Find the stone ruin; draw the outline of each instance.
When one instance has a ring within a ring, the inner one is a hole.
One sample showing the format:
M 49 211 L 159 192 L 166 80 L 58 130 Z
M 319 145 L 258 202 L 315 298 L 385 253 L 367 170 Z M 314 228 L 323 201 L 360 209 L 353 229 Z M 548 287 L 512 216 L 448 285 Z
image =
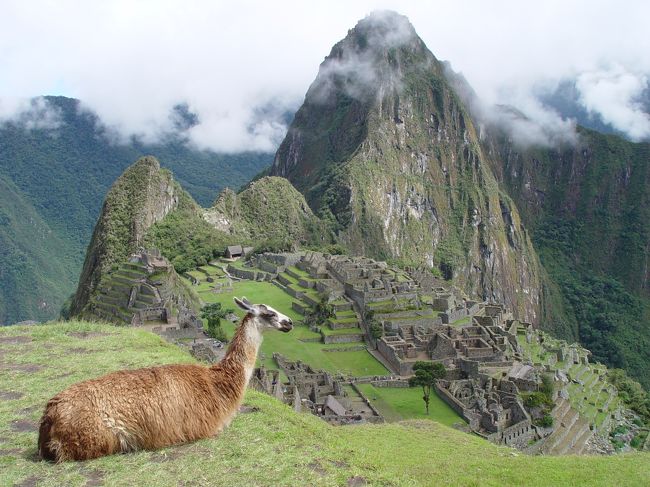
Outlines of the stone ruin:
M 176 276 L 172 265 L 155 249 L 140 251 L 131 255 L 128 260 L 102 278 L 96 295 L 91 302 L 91 311 L 95 316 L 108 321 L 142 327 L 158 333 L 164 333 L 192 327 L 198 329 L 202 328 L 202 323 L 191 309 L 187 307 L 183 297 L 178 294 Z
M 453 409 L 467 421 L 472 431 L 497 444 L 504 444 L 521 449 L 525 448 L 532 442 L 539 440 L 546 434 L 543 429 L 534 426 L 530 415 L 519 398 L 519 392 L 515 383 L 507 378 L 497 379 L 482 373 L 475 373 L 464 379 L 439 381 L 436 387 L 439 396 Z
M 511 316 L 500 306 L 465 301 L 465 316 L 472 312 L 472 323 L 461 327 L 443 324 L 438 320 L 422 320 L 418 325 L 399 325 L 377 340 L 377 349 L 395 371 L 401 375 L 411 375 L 414 362 L 420 360 L 431 360 L 441 362 L 447 366 L 453 366 L 459 358 L 495 363 L 511 362 L 519 350 L 516 335 L 508 330 L 511 320 L 504 321 Z M 439 301 L 447 301 L 449 297 L 443 297 Z
M 279 370 L 270 370 L 263 367 L 256 369 L 251 380 L 250 387 L 273 396 L 291 406 L 298 412 L 303 411 L 309 412 L 332 424 L 336 425 L 383 422 L 383 418 L 357 388 L 352 384 L 348 390 L 355 391 L 355 396 L 348 393 L 345 386 L 350 384 L 335 378 L 327 372 L 320 370 L 315 370 L 310 366 L 299 361 L 293 362 L 276 353 L 272 356 L 289 381 L 281 383 Z

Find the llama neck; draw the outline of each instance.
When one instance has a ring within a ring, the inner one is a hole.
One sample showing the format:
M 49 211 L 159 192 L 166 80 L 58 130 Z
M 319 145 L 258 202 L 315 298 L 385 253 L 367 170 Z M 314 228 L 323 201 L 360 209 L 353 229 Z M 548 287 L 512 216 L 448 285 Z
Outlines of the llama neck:
M 247 384 L 254 369 L 259 348 L 262 342 L 262 335 L 256 321 L 258 319 L 248 312 L 239 325 L 229 346 L 225 357 L 219 364 L 222 368 L 226 368 L 238 371 L 242 370 L 244 373 Z

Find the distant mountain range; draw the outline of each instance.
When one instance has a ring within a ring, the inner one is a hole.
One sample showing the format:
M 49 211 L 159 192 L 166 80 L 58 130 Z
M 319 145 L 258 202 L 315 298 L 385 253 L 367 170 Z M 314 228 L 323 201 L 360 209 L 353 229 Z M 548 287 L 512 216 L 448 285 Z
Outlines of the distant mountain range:
M 238 188 L 270 164 L 274 155 L 267 153 L 222 154 L 191 149 L 181 138 L 171 135 L 157 145 L 143 144 L 134 139 L 127 144 L 118 144 L 111 141 L 97 116 L 81 108 L 78 100 L 62 97 L 45 97 L 45 103 L 58 113 L 60 121 L 52 128 L 33 128 L 18 120 L 0 125 L 0 247 L 0 323 L 7 324 L 24 320 L 44 320 L 56 317 L 64 301 L 75 289 L 86 249 L 104 197 L 110 186 L 127 167 L 144 154 L 155 155 L 164 167 L 171 169 L 187 191 L 203 205 L 208 206 L 224 187 Z

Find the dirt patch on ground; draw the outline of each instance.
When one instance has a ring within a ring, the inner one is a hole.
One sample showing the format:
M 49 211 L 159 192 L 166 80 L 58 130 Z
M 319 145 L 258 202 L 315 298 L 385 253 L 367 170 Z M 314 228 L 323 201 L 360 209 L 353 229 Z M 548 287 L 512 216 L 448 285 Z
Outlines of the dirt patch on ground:
M 17 456 L 21 454 L 22 450 L 13 448 L 15 449 L 0 449 L 0 457 L 7 456 Z
M 241 407 L 240 405 L 239 412 L 240 414 L 244 414 L 258 412 L 260 411 L 260 408 L 255 406 L 242 405 Z
M 112 335 L 114 333 L 98 332 L 90 332 L 84 331 L 82 332 L 71 332 L 67 333 L 67 335 L 73 337 L 82 339 L 86 339 L 98 337 L 103 337 Z
M 98 487 L 104 485 L 104 472 L 100 470 L 92 469 L 87 469 L 83 468 L 79 470 L 83 476 L 87 479 L 83 487 Z
M 10 427 L 13 431 L 20 432 L 32 432 L 37 430 L 37 425 L 35 421 L 24 420 L 15 420 L 10 422 Z
M 347 482 L 348 487 L 359 487 L 367 485 L 367 482 L 365 478 L 360 476 L 353 476 L 355 477 L 350 477 Z
M 0 401 L 3 401 L 16 400 L 21 398 L 25 395 L 19 392 L 7 391 L 0 391 Z
M 9 345 L 16 344 L 21 344 L 28 343 L 33 341 L 33 338 L 28 336 L 23 335 L 20 335 L 16 336 L 0 337 L 0 344 L 5 344 Z
M 30 476 L 25 479 L 19 483 L 15 484 L 15 486 L 13 487 L 36 487 L 38 482 L 40 479 L 40 477 L 34 476 Z
M 207 449 L 193 444 L 186 444 L 173 447 L 164 451 L 153 452 L 149 461 L 156 463 L 162 463 L 174 461 L 185 456 L 186 455 L 196 453 L 207 456 L 211 451 Z
M 343 461 L 330 460 L 330 463 L 338 468 L 342 468 L 341 469 L 345 468 L 349 468 L 349 464 Z
M 308 468 L 320 475 L 323 476 L 327 474 L 326 470 L 318 460 L 315 460 L 306 465 Z
M 4 362 L 0 362 L 0 370 L 8 370 L 20 372 L 33 373 L 40 371 L 45 368 L 43 366 L 29 363 L 23 364 L 13 364 Z
M 66 354 L 88 354 L 93 353 L 95 352 L 84 347 L 74 347 L 66 350 Z

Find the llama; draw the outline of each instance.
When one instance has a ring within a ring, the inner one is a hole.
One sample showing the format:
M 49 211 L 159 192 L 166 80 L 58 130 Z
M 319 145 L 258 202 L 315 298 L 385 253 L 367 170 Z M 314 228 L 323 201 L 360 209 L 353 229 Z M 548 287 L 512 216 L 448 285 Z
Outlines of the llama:
M 246 312 L 230 344 L 223 360 L 210 367 L 195 365 L 171 365 L 115 372 L 99 378 L 75 384 L 55 396 L 48 402 L 40 423 L 38 444 L 40 457 L 52 461 L 85 460 L 107 455 L 144 449 L 149 450 L 192 441 L 216 435 L 229 425 L 239 408 L 254 368 L 264 328 L 274 328 L 287 333 L 293 326 L 291 319 L 265 304 L 252 304 L 245 299 L 234 298 L 235 303 Z

